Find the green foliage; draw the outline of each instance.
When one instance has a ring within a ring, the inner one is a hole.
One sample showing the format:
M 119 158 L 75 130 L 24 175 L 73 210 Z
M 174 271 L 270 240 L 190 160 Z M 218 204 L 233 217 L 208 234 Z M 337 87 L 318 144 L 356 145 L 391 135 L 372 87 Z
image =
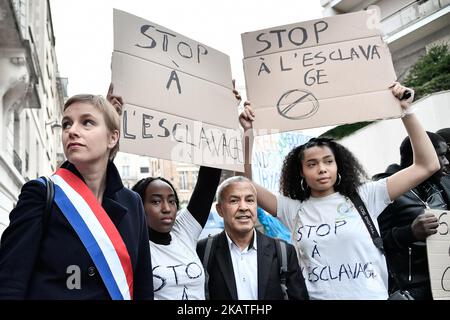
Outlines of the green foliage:
M 433 47 L 412 66 L 404 82 L 405 85 L 414 89 L 416 93 L 415 98 L 416 100 L 428 94 L 450 89 L 450 55 L 449 48 L 447 44 L 439 45 Z
M 402 84 L 415 90 L 415 101 L 426 95 L 433 93 L 450 89 L 450 57 L 449 46 L 446 44 L 442 44 L 433 47 L 412 66 L 407 76 Z M 360 129 L 372 123 L 373 122 L 357 122 L 359 123 L 347 124 L 338 126 L 322 134 L 321 137 L 328 137 L 338 139 L 348 136 Z
M 358 130 L 372 123 L 373 122 L 358 122 L 356 123 L 348 124 L 337 126 L 334 128 L 329 130 L 321 135 L 320 136 L 320 137 L 324 137 L 333 138 L 338 140 L 349 135 Z

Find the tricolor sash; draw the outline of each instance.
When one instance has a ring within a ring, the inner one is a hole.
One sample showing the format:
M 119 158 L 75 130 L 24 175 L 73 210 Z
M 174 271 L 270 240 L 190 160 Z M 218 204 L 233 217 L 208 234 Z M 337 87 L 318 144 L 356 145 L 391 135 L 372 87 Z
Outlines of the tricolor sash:
M 55 195 L 54 200 L 77 234 L 85 247 L 98 270 L 101 277 L 110 295 L 113 300 L 128 300 L 133 299 L 133 272 L 130 257 L 122 238 L 117 229 L 105 211 L 92 192 L 82 180 L 70 171 L 66 169 L 59 168 L 51 178 L 55 185 Z

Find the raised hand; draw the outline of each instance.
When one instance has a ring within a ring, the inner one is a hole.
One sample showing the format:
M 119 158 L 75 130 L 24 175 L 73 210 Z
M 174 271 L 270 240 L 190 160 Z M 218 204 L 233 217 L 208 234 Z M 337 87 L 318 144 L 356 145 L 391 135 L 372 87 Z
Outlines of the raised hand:
M 232 80 L 233 90 L 233 94 L 234 94 L 237 101 L 238 102 L 237 105 L 239 105 L 242 99 L 241 96 L 237 90 L 236 91 L 235 84 L 235 79 Z
M 392 92 L 394 96 L 400 100 L 400 102 L 401 106 L 406 113 L 410 110 L 411 103 L 413 102 L 414 98 L 414 90 L 401 85 L 399 82 L 393 82 L 393 83 L 390 87 Z M 409 96 L 408 98 L 408 94 L 409 92 Z
M 430 213 L 422 213 L 416 217 L 411 226 L 413 233 L 414 237 L 418 240 L 424 241 L 427 237 L 433 234 L 437 233 L 437 229 L 439 225 L 438 220 L 434 214 Z
M 255 119 L 255 114 L 250 105 L 250 102 L 246 101 L 244 104 L 244 109 L 241 113 L 239 117 L 239 121 L 244 131 L 246 131 L 253 128 L 253 122 Z
M 106 97 L 109 102 L 113 105 L 119 114 L 120 115 L 122 114 L 123 100 L 121 96 L 114 95 L 113 91 L 114 89 L 113 83 L 111 83 L 109 87 L 108 92 Z

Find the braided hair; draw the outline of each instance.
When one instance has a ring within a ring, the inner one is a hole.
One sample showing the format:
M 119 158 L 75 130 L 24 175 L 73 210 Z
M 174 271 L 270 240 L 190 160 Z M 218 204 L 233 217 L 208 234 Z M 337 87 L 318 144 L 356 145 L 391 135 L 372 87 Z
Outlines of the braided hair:
M 154 181 L 159 180 L 164 182 L 168 184 L 172 189 L 174 193 L 177 210 L 179 210 L 180 206 L 180 204 L 178 196 L 175 188 L 170 181 L 162 177 L 147 177 L 149 178 L 144 178 L 138 181 L 132 188 L 132 190 L 136 192 L 141 196 L 143 203 L 145 203 L 146 191 L 148 186 Z

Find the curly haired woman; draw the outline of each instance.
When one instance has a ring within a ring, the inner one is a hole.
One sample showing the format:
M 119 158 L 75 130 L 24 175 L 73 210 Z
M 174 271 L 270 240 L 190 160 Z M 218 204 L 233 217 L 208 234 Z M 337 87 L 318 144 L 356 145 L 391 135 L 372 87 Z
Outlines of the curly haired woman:
M 398 98 L 404 111 L 403 122 L 413 144 L 414 160 L 412 165 L 387 178 L 374 182 L 366 182 L 366 175 L 362 167 L 350 151 L 341 145 L 329 139 L 315 138 L 291 151 L 286 158 L 283 165 L 280 182 L 281 195 L 277 196 L 262 187 L 255 184 L 258 204 L 269 213 L 279 218 L 291 231 L 293 243 L 296 247 L 308 290 L 311 299 L 388 299 L 388 275 L 385 257 L 372 241 L 371 236 L 352 200 L 358 193 L 378 230 L 377 217 L 389 203 L 426 179 L 439 169 L 439 162 L 430 140 L 410 108 L 413 97 L 413 91 L 395 82 L 391 88 L 394 96 Z M 241 124 L 246 132 L 251 132 L 254 114 L 247 101 L 240 117 Z M 408 100 L 400 100 L 407 89 L 412 93 Z M 246 176 L 251 177 L 250 165 L 246 165 Z M 247 148 L 247 158 L 251 151 Z

